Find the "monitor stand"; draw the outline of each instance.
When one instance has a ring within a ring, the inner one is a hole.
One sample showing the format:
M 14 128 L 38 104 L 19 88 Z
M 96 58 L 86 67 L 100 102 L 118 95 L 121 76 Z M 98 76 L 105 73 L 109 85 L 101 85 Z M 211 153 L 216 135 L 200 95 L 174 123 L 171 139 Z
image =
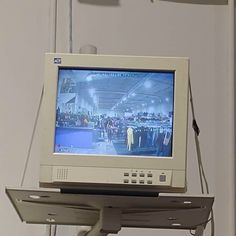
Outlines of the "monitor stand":
M 213 206 L 214 197 L 201 195 L 199 196 L 188 196 L 181 194 L 164 194 L 160 193 L 158 197 L 142 196 L 129 196 L 90 194 L 63 193 L 58 189 L 38 189 L 6 188 L 6 192 L 14 207 L 22 221 L 31 224 L 76 225 L 91 226 L 91 230 L 87 232 L 81 232 L 79 236 L 105 236 L 111 233 L 114 234 L 118 233 L 122 227 L 151 228 L 195 230 L 195 236 L 201 236 L 209 220 L 209 216 Z
M 121 230 L 121 220 L 122 212 L 120 208 L 112 208 L 104 207 L 104 208 L 100 210 L 99 219 L 97 223 L 92 227 L 90 231 L 81 231 L 79 234 L 79 236 L 105 236 L 109 234 L 109 233 L 116 234 Z

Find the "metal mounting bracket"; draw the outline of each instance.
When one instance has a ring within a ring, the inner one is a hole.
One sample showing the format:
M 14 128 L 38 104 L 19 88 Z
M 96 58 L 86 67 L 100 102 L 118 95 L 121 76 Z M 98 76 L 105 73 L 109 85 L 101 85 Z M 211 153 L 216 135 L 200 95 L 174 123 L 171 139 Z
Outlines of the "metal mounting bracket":
M 121 209 L 117 208 L 112 208 L 106 207 L 100 210 L 100 217 L 97 223 L 93 226 L 91 230 L 86 232 L 82 231 L 83 232 L 79 233 L 79 236 L 107 236 L 109 233 L 116 234 L 121 230 Z
M 6 192 L 10 200 L 17 212 L 21 220 L 30 224 L 46 224 L 69 225 L 78 225 L 92 227 L 80 232 L 78 236 L 106 236 L 109 234 L 117 234 L 121 229 L 121 227 L 144 228 L 154 228 L 170 229 L 195 230 L 195 236 L 202 236 L 205 227 L 209 220 L 209 216 L 213 206 L 214 197 L 209 195 L 193 196 L 170 194 L 161 194 L 157 197 L 149 196 L 130 196 L 87 194 L 63 193 L 58 189 L 21 189 L 7 188 Z

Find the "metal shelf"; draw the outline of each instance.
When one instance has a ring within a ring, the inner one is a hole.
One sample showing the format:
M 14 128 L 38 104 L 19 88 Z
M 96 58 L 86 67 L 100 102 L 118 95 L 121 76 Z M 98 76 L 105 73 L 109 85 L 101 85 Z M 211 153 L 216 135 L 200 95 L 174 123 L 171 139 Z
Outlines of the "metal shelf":
M 18 214 L 22 221 L 32 224 L 47 224 L 70 225 L 86 225 L 95 226 L 101 217 L 101 213 L 108 212 L 107 209 L 118 210 L 119 214 L 116 218 L 119 219 L 119 227 L 155 228 L 176 229 L 195 229 L 199 226 L 205 226 L 208 221 L 209 215 L 213 205 L 214 197 L 210 196 L 190 196 L 170 194 L 161 194 L 157 197 L 129 196 L 98 195 L 86 194 L 63 194 L 57 189 L 39 189 L 35 190 L 14 188 L 6 188 L 6 192 Z

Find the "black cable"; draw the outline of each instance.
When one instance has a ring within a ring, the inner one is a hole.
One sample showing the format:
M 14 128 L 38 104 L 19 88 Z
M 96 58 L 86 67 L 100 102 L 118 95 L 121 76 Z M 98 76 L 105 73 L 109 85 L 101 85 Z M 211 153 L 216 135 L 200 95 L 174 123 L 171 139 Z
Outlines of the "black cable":
M 27 153 L 27 157 L 25 163 L 23 172 L 20 186 L 22 187 L 23 186 L 26 173 L 30 157 L 33 143 L 34 138 L 37 125 L 40 111 L 43 97 L 44 89 L 44 88 L 43 86 L 41 93 L 40 99 L 37 111 L 34 124 L 33 129 L 31 136 L 29 147 Z
M 195 140 L 197 155 L 199 172 L 201 188 L 202 195 L 203 194 L 205 193 L 204 189 L 203 180 L 205 185 L 206 191 L 206 193 L 209 194 L 209 187 L 208 183 L 204 169 L 202 161 L 202 157 L 201 152 L 199 138 L 200 130 L 197 123 L 195 115 L 193 99 L 192 92 L 190 77 L 189 75 L 189 84 L 190 100 L 192 115 L 193 120 L 192 125 L 192 127 L 194 131 L 195 136 Z M 211 236 L 214 236 L 215 228 L 214 217 L 214 213 L 212 208 L 211 213 L 211 217 L 209 221 L 207 222 L 211 221 Z
M 211 218 L 204 222 L 194 226 L 197 227 L 202 225 L 203 226 L 207 224 L 208 223 L 213 220 L 212 216 Z M 195 235 L 195 233 L 192 233 L 192 229 L 189 230 L 191 235 Z
M 201 165 L 201 160 L 200 155 L 201 157 L 200 147 L 198 137 L 200 133 L 200 130 L 197 124 L 196 117 L 195 118 L 195 113 L 193 101 L 192 91 L 190 77 L 189 78 L 189 88 L 190 102 L 192 114 L 193 121 L 192 123 L 192 127 L 194 131 L 195 135 L 195 140 L 197 156 L 198 162 L 199 174 L 200 180 L 201 192 L 203 193 L 204 191 L 202 175 L 201 170 L 202 172 Z
M 56 236 L 57 234 L 57 225 L 55 225 L 54 228 L 54 232 L 53 236 Z
M 52 227 L 50 223 L 49 228 L 49 236 L 51 236 L 51 233 Z
M 194 236 L 196 234 L 192 233 L 192 230 L 191 230 L 190 229 L 190 234 Z

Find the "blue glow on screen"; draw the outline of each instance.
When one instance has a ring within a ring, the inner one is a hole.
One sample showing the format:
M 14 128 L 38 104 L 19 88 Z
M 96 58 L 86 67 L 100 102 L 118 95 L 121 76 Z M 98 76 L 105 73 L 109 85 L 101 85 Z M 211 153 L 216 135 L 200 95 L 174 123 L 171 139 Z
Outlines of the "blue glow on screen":
M 59 68 L 56 107 L 55 141 L 54 152 L 59 153 L 87 154 L 119 156 L 137 156 L 160 157 L 172 157 L 172 144 L 174 101 L 174 72 L 158 71 L 131 71 L 109 70 L 83 69 L 77 69 Z

